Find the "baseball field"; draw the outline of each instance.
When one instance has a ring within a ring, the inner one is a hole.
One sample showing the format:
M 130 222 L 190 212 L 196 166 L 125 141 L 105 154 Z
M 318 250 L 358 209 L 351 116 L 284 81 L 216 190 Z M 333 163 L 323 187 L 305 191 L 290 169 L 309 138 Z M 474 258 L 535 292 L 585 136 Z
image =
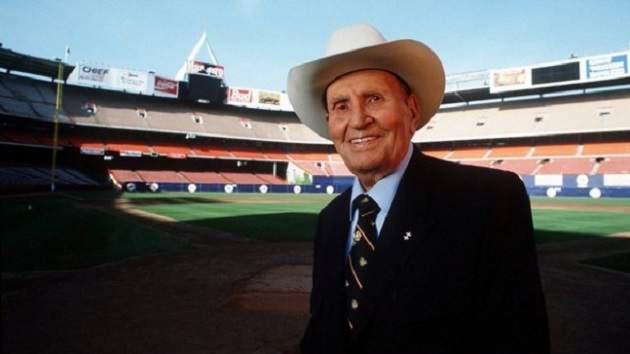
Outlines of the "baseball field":
M 101 192 L 6 196 L 0 198 L 2 266 L 2 352 L 31 353 L 293 353 L 307 322 L 312 260 L 312 231 L 318 211 L 333 197 L 326 195 L 296 195 L 152 193 L 140 194 Z M 541 277 L 546 296 L 553 353 L 557 354 L 626 353 L 630 343 L 630 304 L 627 300 L 630 284 L 630 199 L 598 199 L 532 198 L 533 214 Z
M 63 193 L 55 195 L 34 195 L 15 197 L 4 197 L 0 212 L 3 221 L 1 225 L 3 271 L 66 269 L 80 268 L 148 254 L 180 250 L 189 246 L 189 240 L 171 235 L 158 225 L 177 223 L 188 226 L 202 233 L 204 229 L 233 236 L 265 241 L 311 241 L 317 214 L 334 197 L 326 194 L 283 194 L 165 193 L 130 193 L 92 192 L 88 193 Z M 560 242 L 580 238 L 630 235 L 630 199 L 544 198 L 532 198 L 536 243 Z M 630 261 L 621 261 L 624 270 Z M 613 263 L 620 263 L 618 256 Z

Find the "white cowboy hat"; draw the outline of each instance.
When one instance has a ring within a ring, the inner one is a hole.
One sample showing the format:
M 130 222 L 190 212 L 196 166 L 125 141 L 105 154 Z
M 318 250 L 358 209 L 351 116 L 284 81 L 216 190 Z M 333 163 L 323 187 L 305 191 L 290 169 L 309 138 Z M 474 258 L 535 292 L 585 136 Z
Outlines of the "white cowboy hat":
M 421 119 L 417 129 L 425 125 L 438 110 L 444 95 L 445 79 L 444 71 L 440 59 L 429 47 L 418 41 L 408 39 L 387 41 L 377 29 L 369 25 L 361 24 L 339 29 L 332 34 L 324 57 L 293 67 L 289 72 L 287 85 L 288 97 L 296 113 L 302 122 L 322 137 L 330 139 L 325 118 L 327 114 L 322 100 L 326 89 L 334 80 L 347 73 L 367 69 L 380 69 L 394 73 L 404 80 L 418 97 Z

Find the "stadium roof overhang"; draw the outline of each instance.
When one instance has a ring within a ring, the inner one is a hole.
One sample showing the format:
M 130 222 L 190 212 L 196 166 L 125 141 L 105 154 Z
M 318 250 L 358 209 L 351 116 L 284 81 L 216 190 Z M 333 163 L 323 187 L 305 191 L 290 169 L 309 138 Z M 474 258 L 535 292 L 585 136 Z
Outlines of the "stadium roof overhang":
M 445 95 L 442 104 L 460 103 L 516 97 L 522 96 L 539 95 L 565 91 L 582 90 L 612 87 L 617 86 L 630 85 L 630 77 L 611 80 L 606 80 L 597 82 L 583 83 L 543 88 L 538 88 L 526 90 L 517 90 L 492 94 L 489 88 L 483 88 L 467 90 L 448 92 Z
M 6 48 L 0 48 L 0 67 L 8 70 L 9 71 L 17 71 L 32 74 L 55 78 L 58 76 L 59 61 L 40 58 L 24 54 L 18 53 Z M 74 68 L 75 66 L 63 63 L 63 80 L 66 80 Z

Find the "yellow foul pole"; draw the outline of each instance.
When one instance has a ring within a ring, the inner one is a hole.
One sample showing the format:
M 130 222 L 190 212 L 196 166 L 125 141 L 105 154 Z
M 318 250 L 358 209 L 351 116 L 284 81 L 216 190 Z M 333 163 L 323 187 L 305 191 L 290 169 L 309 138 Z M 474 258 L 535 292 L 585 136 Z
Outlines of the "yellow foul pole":
M 61 109 L 62 100 L 63 94 L 63 62 L 59 59 L 57 83 L 56 102 L 53 124 L 53 144 L 52 155 L 51 178 L 51 192 L 55 192 L 56 169 L 58 141 L 58 134 L 59 116 Z

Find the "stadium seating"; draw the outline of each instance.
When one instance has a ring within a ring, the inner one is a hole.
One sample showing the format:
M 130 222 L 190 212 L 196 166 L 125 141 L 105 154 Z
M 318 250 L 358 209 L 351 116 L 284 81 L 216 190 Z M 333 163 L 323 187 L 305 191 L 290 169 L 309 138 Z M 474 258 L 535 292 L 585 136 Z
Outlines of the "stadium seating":
M 598 171 L 598 173 L 603 174 L 630 174 L 630 156 L 625 157 L 612 157 L 607 159 L 600 164 Z
M 227 184 L 231 182 L 222 175 L 218 173 L 214 172 L 190 172 L 180 171 L 180 174 L 193 183 L 197 183 L 202 184 L 204 183 L 209 184 Z
M 15 116 L 34 118 L 36 115 L 32 108 L 31 104 L 23 101 L 7 97 L 0 97 L 0 109 L 5 112 Z
M 594 162 L 590 159 L 586 158 L 559 158 L 557 159 L 552 159 L 548 162 L 542 165 L 542 166 L 537 172 L 537 174 L 590 174 L 593 170 L 594 166 Z
M 224 178 L 232 183 L 241 184 L 263 184 L 267 182 L 254 174 L 246 173 L 222 172 L 221 174 Z
M 535 147 L 532 157 L 533 156 L 549 157 L 552 156 L 576 156 L 577 152 L 579 146 L 575 144 L 550 144 L 548 145 L 539 145 Z
M 530 175 L 534 173 L 539 165 L 539 160 L 535 159 L 506 159 L 500 160 L 493 161 L 490 167 L 498 169 L 510 171 L 520 175 Z
M 268 184 L 287 184 L 287 182 L 281 178 L 277 177 L 272 174 L 256 174 L 257 177 L 265 183 Z
M 437 158 L 443 159 L 447 157 L 451 152 L 450 150 L 423 150 L 423 153 L 430 156 Z
M 328 154 L 319 153 L 301 152 L 292 152 L 288 155 L 291 160 L 300 161 L 329 161 Z
M 27 166 L 0 166 L 0 186 L 22 185 L 39 186 L 46 186 L 51 184 L 51 171 L 50 167 Z M 64 167 L 60 167 L 55 170 L 55 184 L 62 186 L 98 186 L 100 183 L 76 169 Z
M 173 144 L 160 143 L 158 144 L 154 144 L 152 147 L 153 150 L 160 155 L 165 156 L 171 158 L 176 158 L 180 159 L 182 158 L 186 158 L 191 152 L 190 148 L 186 146 Z
M 117 170 L 109 170 L 109 174 L 118 182 L 120 183 L 135 182 L 140 182 L 145 181 L 138 174 L 133 171 L 129 170 L 121 170 L 115 169 Z
M 234 157 L 239 159 L 252 160 L 266 160 L 266 158 L 264 154 L 254 149 L 238 148 L 233 147 L 229 150 Z
M 125 154 L 126 153 L 131 153 L 150 154 L 154 152 L 150 147 L 145 144 L 137 142 L 131 141 L 110 141 L 112 140 L 106 142 L 105 146 L 107 151 L 112 151 L 121 153 Z
M 64 126 L 78 129 L 61 129 L 59 144 L 66 151 L 80 152 L 84 155 L 110 155 L 95 157 L 101 172 L 108 169 L 112 177 L 120 183 L 135 182 L 218 184 L 287 184 L 283 178 L 259 171 L 271 171 L 272 162 L 281 172 L 291 164 L 324 181 L 351 175 L 338 153 L 331 153 L 331 142 L 320 137 L 304 125 L 291 113 L 217 106 L 66 85 L 62 112 L 59 117 Z M 429 147 L 423 150 L 424 154 L 465 164 L 511 171 L 523 176 L 541 174 L 617 174 L 630 173 L 630 143 L 624 135 L 630 128 L 626 112 L 630 112 L 630 100 L 626 90 L 611 93 L 563 97 L 495 101 L 444 108 L 423 128 L 416 133 L 413 141 Z M 0 130 L 0 141 L 8 148 L 31 150 L 52 145 L 52 131 L 47 130 L 55 114 L 55 87 L 53 83 L 0 72 L 0 114 L 25 122 L 36 120 L 37 129 L 12 129 Z M 15 180 L 21 175 L 26 183 L 50 183 L 45 168 L 9 166 L 1 176 L 6 180 Z M 65 168 L 57 176 L 70 185 L 99 184 L 80 172 Z M 235 160 L 249 161 L 234 172 Z M 593 141 L 610 137 L 621 141 Z M 126 156 L 138 157 L 134 161 Z
M 462 149 L 454 150 L 452 154 L 449 157 L 449 159 L 457 160 L 462 159 L 476 159 L 483 158 L 488 152 L 488 148 L 472 148 L 468 149 Z
M 491 162 L 490 160 L 462 160 L 458 162 L 462 163 L 460 164 L 475 166 L 481 167 L 485 167 L 487 168 Z
M 459 108 L 443 109 L 424 127 L 417 132 L 414 138 L 414 142 L 433 142 L 459 140 L 486 139 L 535 136 L 541 135 L 604 131 L 628 129 L 627 115 L 623 113 L 630 111 L 630 101 L 624 93 L 608 93 L 604 104 L 600 95 L 583 95 L 578 98 L 572 97 L 560 97 L 509 102 L 500 102 L 467 106 Z
M 612 142 L 608 143 L 600 143 L 584 144 L 584 146 L 582 154 L 584 155 L 603 156 L 625 154 L 630 154 L 630 142 Z
M 286 153 L 278 151 L 264 151 L 263 154 L 265 155 L 268 160 L 281 161 L 287 161 L 288 157 Z
M 532 147 L 528 146 L 501 146 L 499 147 L 493 147 L 488 155 L 488 158 L 517 157 L 526 157 L 529 153 Z
M 159 170 L 160 171 L 140 170 L 136 170 L 136 174 L 141 177 L 143 181 L 149 182 L 166 183 L 190 183 L 190 181 L 180 174 L 175 171 Z

